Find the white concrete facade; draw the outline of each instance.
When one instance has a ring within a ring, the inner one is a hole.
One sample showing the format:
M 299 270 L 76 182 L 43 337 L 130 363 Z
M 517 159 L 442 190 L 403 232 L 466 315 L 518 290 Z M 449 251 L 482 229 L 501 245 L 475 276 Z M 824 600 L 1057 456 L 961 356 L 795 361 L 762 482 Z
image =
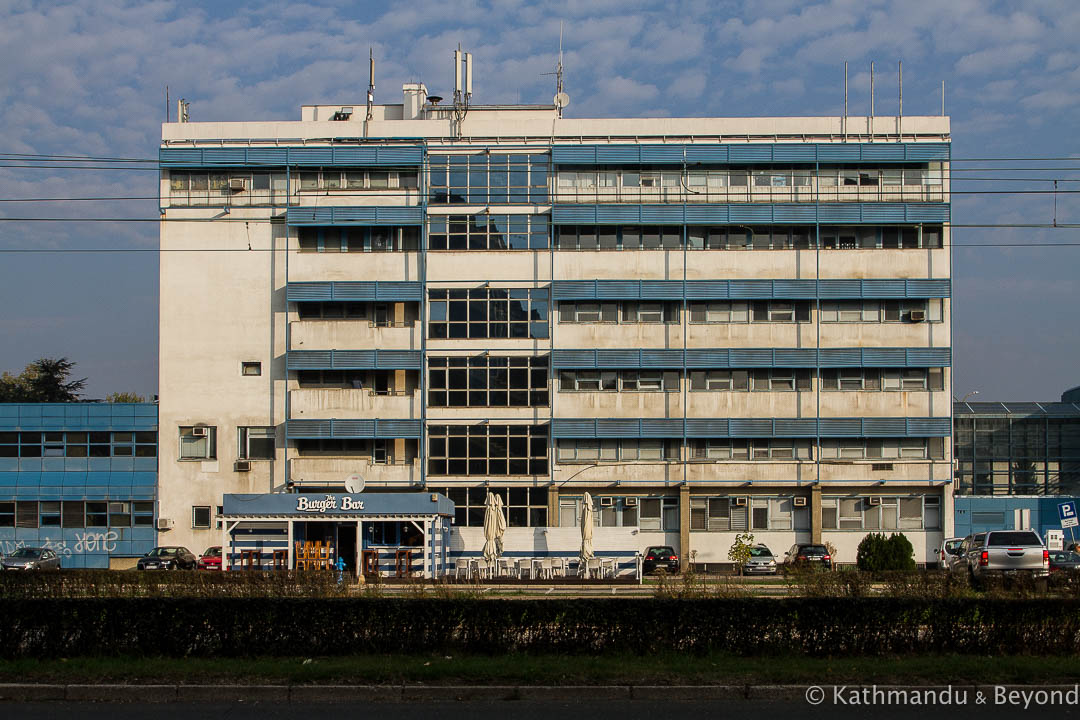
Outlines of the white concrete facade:
M 586 490 L 596 502 L 598 528 L 638 550 L 673 543 L 685 562 L 723 565 L 736 532 L 751 532 L 779 555 L 796 542 L 831 542 L 841 563 L 851 563 L 866 532 L 902 530 L 912 541 L 918 563 L 931 563 L 952 522 L 948 117 L 565 119 L 542 107 L 472 107 L 461 122 L 449 107 L 426 105 L 424 86 L 406 85 L 403 105 L 380 105 L 366 122 L 362 102 L 342 121 L 342 106 L 304 106 L 299 122 L 168 123 L 162 127 L 160 335 L 160 517 L 174 521 L 162 543 L 186 545 L 196 552 L 219 541 L 218 527 L 193 527 L 194 507 L 219 507 L 223 494 L 339 489 L 352 474 L 362 476 L 368 490 L 444 490 L 460 505 L 453 552 L 478 554 L 475 498 L 491 489 L 503 492 L 520 552 L 563 554 L 573 551 L 570 529 Z M 641 350 L 641 366 L 575 364 L 559 351 Z M 651 351 L 725 351 L 724 360 L 710 368 L 681 359 L 660 367 Z M 864 360 L 783 364 L 786 351 L 853 351 Z M 593 281 L 629 281 L 640 286 L 563 300 Z M 271 428 L 275 443 L 242 441 L 244 428 Z M 779 428 L 793 420 L 815 422 L 822 430 L 792 434 Z M 737 289 L 747 282 L 772 281 L 773 294 Z M 768 362 L 736 358 L 746 349 L 773 352 Z M 782 290 L 787 281 L 811 282 L 811 293 Z M 728 159 L 686 160 L 712 150 L 730 152 Z M 692 422 L 709 420 L 726 429 L 710 435 Z M 884 348 L 902 364 L 869 357 Z M 637 420 L 637 431 L 602 421 Z M 405 150 L 395 161 L 375 155 Z

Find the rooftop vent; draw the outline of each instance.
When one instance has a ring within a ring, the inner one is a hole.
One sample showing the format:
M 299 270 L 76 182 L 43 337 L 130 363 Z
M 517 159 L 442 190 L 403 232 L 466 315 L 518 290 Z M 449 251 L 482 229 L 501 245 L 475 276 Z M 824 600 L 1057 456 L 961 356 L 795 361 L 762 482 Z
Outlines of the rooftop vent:
M 353 107 L 342 107 L 340 110 L 335 112 L 332 117 L 332 121 L 345 121 L 349 119 L 353 113 Z

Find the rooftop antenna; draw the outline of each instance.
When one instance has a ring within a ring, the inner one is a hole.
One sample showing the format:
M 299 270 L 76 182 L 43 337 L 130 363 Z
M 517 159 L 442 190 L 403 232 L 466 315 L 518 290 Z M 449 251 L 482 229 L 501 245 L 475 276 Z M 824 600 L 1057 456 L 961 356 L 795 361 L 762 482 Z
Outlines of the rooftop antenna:
M 869 125 L 871 138 L 873 138 L 874 132 L 875 99 L 875 91 L 874 62 L 871 60 L 870 67 L 870 114 Z
M 369 47 L 369 86 L 367 96 L 367 104 L 366 121 L 370 122 L 373 118 L 373 110 L 375 83 L 374 82 L 374 70 L 373 49 Z
M 848 62 L 844 61 L 844 105 L 842 129 L 845 140 L 847 135 L 848 101 Z
M 555 75 L 556 79 L 556 93 L 553 99 L 553 103 L 556 108 L 557 118 L 562 118 L 563 109 L 570 105 L 570 96 L 564 91 L 563 80 L 563 22 L 560 20 L 559 58 L 557 63 Z M 544 75 L 552 75 L 552 73 L 544 73 Z
M 189 122 L 189 109 L 190 103 L 183 98 L 178 100 L 178 115 L 177 113 L 178 122 L 185 123 Z
M 941 114 L 944 118 L 945 114 L 945 81 L 943 78 L 941 85 Z
M 468 112 L 472 93 L 473 66 L 472 53 L 463 52 L 459 42 L 458 49 L 454 52 L 455 66 L 455 86 L 453 102 L 457 136 L 461 138 L 462 132 L 461 126 Z
M 902 118 L 903 114 L 902 67 L 902 60 L 898 62 L 898 116 L 897 120 L 898 142 L 902 142 Z

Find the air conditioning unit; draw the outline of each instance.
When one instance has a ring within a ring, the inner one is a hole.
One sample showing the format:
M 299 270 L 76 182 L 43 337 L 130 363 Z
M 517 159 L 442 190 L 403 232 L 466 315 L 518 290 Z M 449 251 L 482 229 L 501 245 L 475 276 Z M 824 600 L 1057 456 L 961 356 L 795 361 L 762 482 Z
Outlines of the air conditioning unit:
M 614 497 L 601 497 L 600 502 L 601 506 L 610 506 L 614 505 Z
M 793 497 L 793 507 L 807 507 L 807 497 Z
M 162 531 L 169 530 L 174 526 L 174 521 L 170 518 L 158 518 L 156 526 L 158 531 Z
M 737 507 L 746 507 L 748 504 L 748 498 L 744 497 L 734 497 L 733 500 L 733 505 Z
M 921 310 L 912 310 L 909 314 L 909 318 L 911 322 L 923 322 L 925 319 L 925 311 Z
M 871 496 L 867 498 L 867 504 L 870 506 L 876 506 L 881 504 L 881 496 Z
M 208 433 L 208 428 L 205 426 L 197 426 L 192 428 L 192 437 L 207 437 Z
M 249 472 L 251 468 L 250 461 L 246 460 L 237 460 L 234 464 L 234 472 Z
M 627 497 L 624 501 L 625 506 L 634 507 L 638 506 L 639 499 L 636 497 Z
M 246 178 L 229 178 L 229 189 L 234 192 L 243 192 L 246 188 Z

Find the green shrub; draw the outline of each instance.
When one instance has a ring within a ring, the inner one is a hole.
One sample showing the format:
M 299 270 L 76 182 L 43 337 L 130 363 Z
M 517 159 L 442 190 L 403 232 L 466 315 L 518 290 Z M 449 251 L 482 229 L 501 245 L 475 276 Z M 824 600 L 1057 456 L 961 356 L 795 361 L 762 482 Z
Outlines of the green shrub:
M 864 537 L 860 543 L 857 552 L 857 566 L 860 570 L 872 572 L 907 571 L 914 571 L 916 567 L 913 548 L 909 540 L 901 533 L 893 533 L 887 537 L 880 533 L 871 533 Z

